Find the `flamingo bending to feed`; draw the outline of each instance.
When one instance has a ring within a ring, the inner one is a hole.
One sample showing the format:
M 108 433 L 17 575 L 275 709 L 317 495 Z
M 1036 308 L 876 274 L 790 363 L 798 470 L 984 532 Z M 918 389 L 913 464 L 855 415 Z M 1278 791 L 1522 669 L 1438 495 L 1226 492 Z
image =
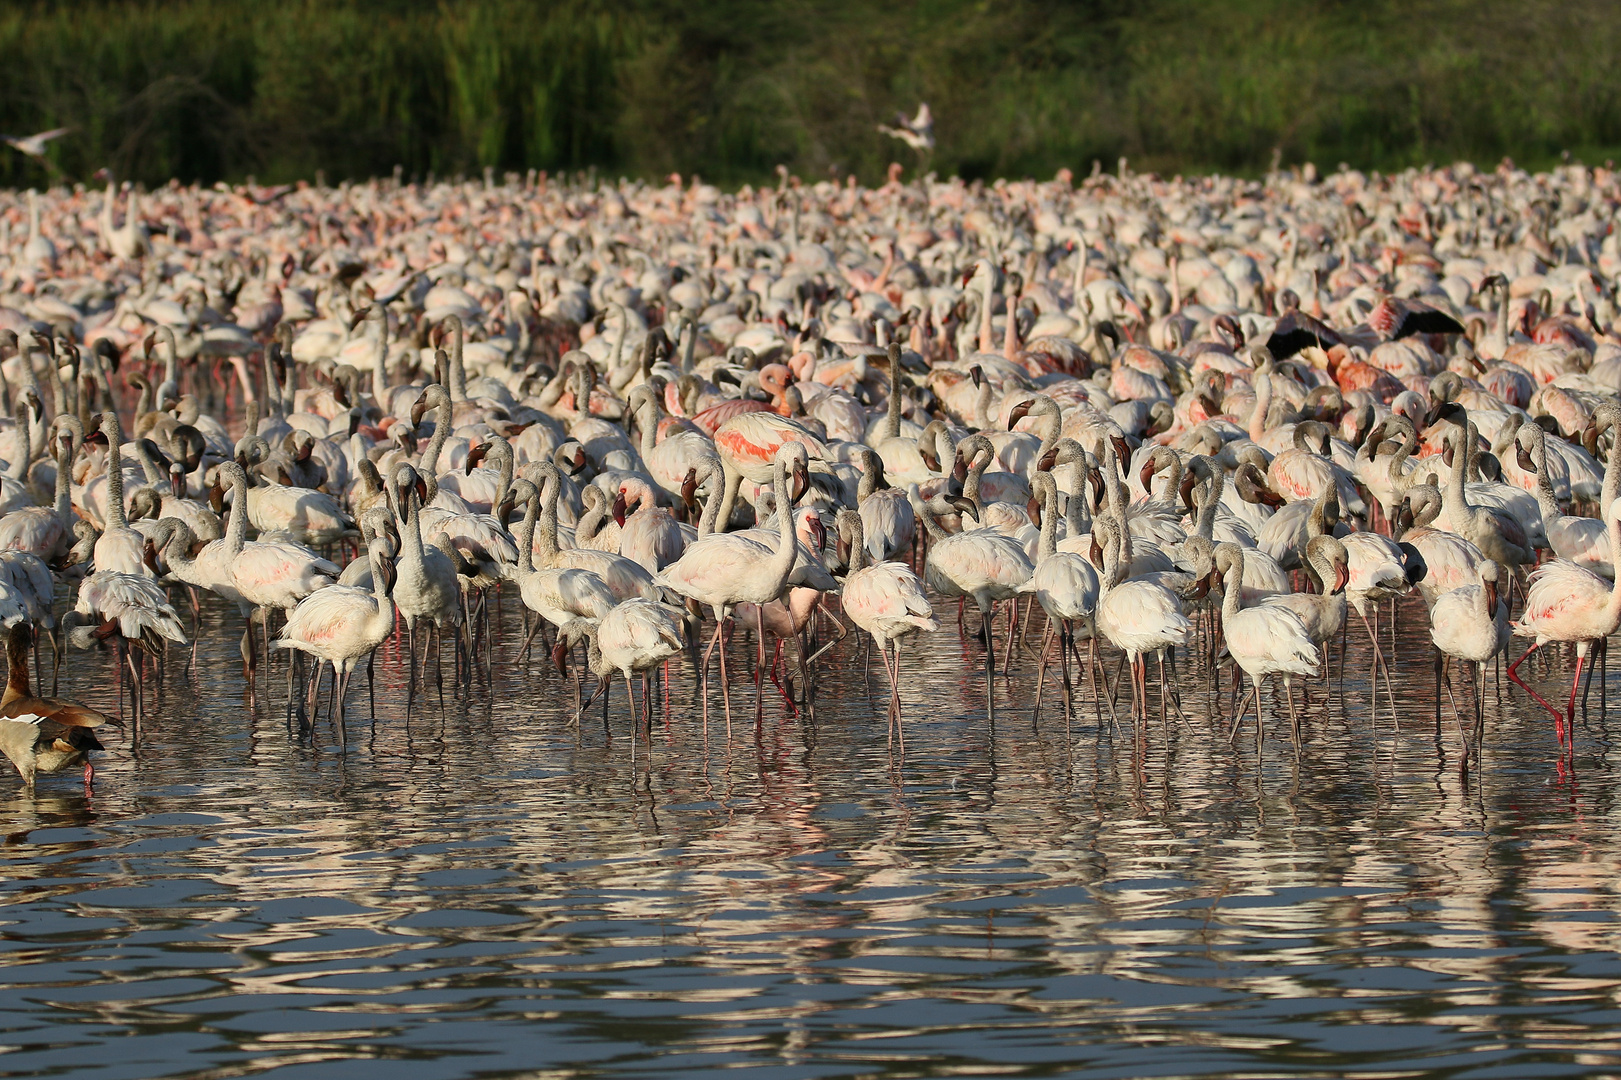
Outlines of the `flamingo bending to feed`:
M 684 643 L 684 624 L 679 610 L 655 601 L 633 598 L 617 605 L 599 620 L 578 618 L 566 623 L 560 629 L 554 655 L 561 671 L 567 648 L 583 638 L 587 644 L 588 667 L 599 677 L 598 686 L 580 707 L 580 713 L 600 694 L 606 694 L 611 676 L 616 672 L 623 676 L 631 703 L 633 736 L 640 724 L 649 721 L 649 673 L 681 650 Z M 640 719 L 636 712 L 636 696 L 631 680 L 633 674 L 640 674 L 643 684 L 643 706 Z
M 926 504 L 916 484 L 911 484 L 907 491 L 916 517 L 923 522 L 931 542 L 925 562 L 924 581 L 945 598 L 973 598 L 982 615 L 982 636 L 986 652 L 986 690 L 988 715 L 995 716 L 991 695 L 995 664 L 992 631 L 995 604 L 1021 595 L 1035 569 L 1022 545 L 1014 539 L 988 529 L 976 529 L 953 534 L 945 533 L 936 517 L 956 511 L 977 518 L 977 507 L 965 496 L 944 497 L 938 494 Z M 1010 620 L 1009 637 L 1011 643 L 1013 627 Z
M 911 568 L 894 561 L 880 561 L 868 565 L 862 518 L 858 511 L 840 510 L 835 521 L 841 546 L 848 550 L 849 568 L 841 593 L 845 612 L 857 626 L 873 637 L 883 659 L 891 691 L 888 713 L 892 741 L 898 732 L 900 745 L 904 754 L 904 733 L 901 729 L 901 705 L 898 687 L 900 675 L 900 641 L 918 631 L 933 632 L 939 628 L 921 582 Z M 894 650 L 893 664 L 888 654 L 890 645 Z

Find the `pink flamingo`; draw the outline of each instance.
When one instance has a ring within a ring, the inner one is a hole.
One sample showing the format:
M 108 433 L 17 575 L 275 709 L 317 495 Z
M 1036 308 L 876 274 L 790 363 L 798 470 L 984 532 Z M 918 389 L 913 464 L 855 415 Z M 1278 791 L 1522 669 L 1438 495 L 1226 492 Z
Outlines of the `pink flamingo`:
M 1543 564 L 1532 575 L 1524 612 L 1513 628 L 1514 636 L 1534 638 L 1533 643 L 1508 669 L 1509 677 L 1555 717 L 1557 738 L 1564 745 L 1566 726 L 1573 721 L 1576 691 L 1587 654 L 1593 642 L 1603 642 L 1621 626 L 1621 574 L 1613 585 L 1589 570 L 1561 558 Z M 1517 670 L 1527 657 L 1550 641 L 1576 643 L 1577 657 L 1567 708 L 1563 715 L 1519 678 Z M 1621 499 L 1614 499 L 1605 507 L 1611 550 L 1621 550 Z
M 934 632 L 938 626 L 921 582 L 909 567 L 897 562 L 882 561 L 867 565 L 862 520 L 856 511 L 845 509 L 838 513 L 836 523 L 842 545 L 847 546 L 850 561 L 842 592 L 845 611 L 856 625 L 872 636 L 884 661 L 891 692 L 888 714 L 891 740 L 900 732 L 900 747 L 904 754 L 904 734 L 901 730 L 901 705 L 898 687 L 900 676 L 900 643 L 903 638 L 919 631 Z M 888 654 L 891 645 L 894 651 L 893 665 Z

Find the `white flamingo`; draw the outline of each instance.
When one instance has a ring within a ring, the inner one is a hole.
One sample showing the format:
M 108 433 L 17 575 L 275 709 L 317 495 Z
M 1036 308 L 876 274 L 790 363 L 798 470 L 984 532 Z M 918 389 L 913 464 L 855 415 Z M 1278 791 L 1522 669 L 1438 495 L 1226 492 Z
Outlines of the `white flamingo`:
M 332 665 L 336 691 L 336 722 L 340 746 L 346 746 L 345 697 L 353 670 L 395 631 L 395 610 L 389 594 L 393 568 L 382 558 L 380 541 L 375 537 L 367 545 L 373 580 L 371 590 L 332 584 L 309 595 L 292 610 L 280 638 L 274 643 L 277 647 L 295 650 L 315 658 L 316 670 L 308 698 L 308 712 L 300 705 L 301 719 L 312 723 L 319 695 L 323 662 Z
M 891 691 L 887 712 L 892 740 L 897 733 L 904 754 L 904 733 L 901 728 L 900 675 L 900 647 L 902 639 L 919 631 L 933 632 L 939 628 L 921 582 L 909 567 L 897 562 L 882 561 L 867 566 L 862 517 L 857 512 L 846 509 L 839 512 L 835 521 L 842 545 L 849 549 L 849 568 L 842 587 L 843 608 L 854 624 L 870 635 L 881 653 Z M 892 645 L 894 653 L 893 664 L 888 653 Z
M 713 610 L 717 628 L 704 657 L 704 714 L 707 719 L 707 672 L 710 655 L 721 640 L 723 626 L 733 607 L 745 601 L 761 606 L 781 596 L 795 565 L 800 545 L 794 531 L 792 513 L 779 513 L 776 548 L 749 537 L 716 532 L 695 540 L 677 561 L 664 569 L 654 582 Z M 789 496 L 788 477 L 791 470 L 800 489 L 808 483 L 808 455 L 803 442 L 784 438 L 773 455 L 772 483 L 778 507 L 790 508 L 795 500 Z M 764 629 L 757 624 L 758 667 L 756 673 L 757 707 L 764 662 Z M 720 655 L 720 674 L 729 735 L 730 712 L 724 649 Z
M 1292 695 L 1292 678 L 1297 675 L 1313 675 L 1317 673 L 1320 655 L 1299 615 L 1288 608 L 1269 603 L 1247 608 L 1242 607 L 1239 588 L 1245 551 L 1235 545 L 1222 544 L 1217 549 L 1215 558 L 1216 570 L 1225 579 L 1222 613 L 1223 635 L 1234 662 L 1251 678 L 1252 689 L 1234 719 L 1229 739 L 1235 736 L 1251 697 L 1255 699 L 1258 740 L 1261 726 L 1259 690 L 1266 677 L 1276 674 L 1283 677 L 1290 714 L 1292 736 L 1298 755 L 1300 744 L 1299 721 Z
M 1474 728 L 1476 744 L 1482 734 L 1484 691 L 1480 667 L 1505 649 L 1511 637 L 1508 599 L 1500 596 L 1498 587 L 1499 571 L 1496 562 L 1484 560 L 1479 567 L 1480 583 L 1461 586 L 1441 595 L 1431 610 L 1431 638 L 1437 650 L 1437 679 L 1444 679 L 1465 753 L 1470 753 L 1470 737 L 1465 733 L 1444 665 L 1453 659 L 1474 664 L 1474 691 L 1476 710 Z M 1436 708 L 1440 708 L 1438 688 Z

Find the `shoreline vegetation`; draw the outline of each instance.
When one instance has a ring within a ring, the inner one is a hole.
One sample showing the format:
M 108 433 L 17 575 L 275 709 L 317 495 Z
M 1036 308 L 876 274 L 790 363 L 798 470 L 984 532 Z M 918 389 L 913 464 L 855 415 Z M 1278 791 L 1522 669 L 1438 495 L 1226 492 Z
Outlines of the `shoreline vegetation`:
M 487 167 L 656 177 L 675 171 L 729 185 L 773 179 L 779 163 L 808 178 L 851 175 L 877 183 L 890 163 L 969 179 L 1112 170 L 1123 155 L 1136 171 L 1261 174 L 1274 160 L 1385 169 L 1465 158 L 1489 165 L 1508 154 L 1529 168 L 1556 163 L 1564 152 L 1594 165 L 1621 152 L 1621 6 L 1594 0 L 1370 0 L 1354 3 L 1271 0 L 1101 0 L 1075 4 L 922 0 L 877 6 L 851 0 L 673 3 L 663 0 L 427 3 L 416 0 L 297 0 L 272 6 L 195 0 L 162 3 L 65 2 L 10 6 L 0 16 L 0 129 L 19 135 L 65 124 L 74 130 L 48 148 L 49 167 L 9 150 L 0 161 L 0 186 L 27 187 L 88 178 L 101 166 L 136 182 L 327 179 L 474 174 Z M 925 100 L 933 107 L 938 144 L 927 158 L 875 129 Z

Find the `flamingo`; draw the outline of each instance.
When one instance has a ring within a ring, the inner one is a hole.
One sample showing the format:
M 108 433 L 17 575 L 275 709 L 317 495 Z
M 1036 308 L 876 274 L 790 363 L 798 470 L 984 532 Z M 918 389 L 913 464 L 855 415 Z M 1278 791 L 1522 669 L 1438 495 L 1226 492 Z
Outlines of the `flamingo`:
M 697 539 L 679 558 L 654 579 L 656 583 L 713 610 L 717 628 L 706 652 L 703 667 L 704 717 L 707 726 L 707 674 L 710 656 L 720 641 L 724 624 L 734 606 L 747 601 L 760 607 L 781 595 L 794 568 L 800 545 L 794 531 L 793 514 L 786 512 L 795 500 L 789 496 L 788 475 L 791 471 L 800 490 L 808 483 L 808 455 L 804 442 L 784 437 L 773 454 L 772 487 L 779 508 L 777 544 L 774 548 L 749 537 L 715 533 Z M 756 696 L 758 705 L 761 673 L 764 666 L 764 631 L 757 621 L 757 649 Z M 730 738 L 730 711 L 724 648 L 719 657 L 723 699 Z
M 887 712 L 892 740 L 898 735 L 902 754 L 905 748 L 899 689 L 901 640 L 918 632 L 931 633 L 939 629 L 922 583 L 910 568 L 898 562 L 880 561 L 868 565 L 862 518 L 860 513 L 846 509 L 837 514 L 836 524 L 842 547 L 847 547 L 850 562 L 842 589 L 843 608 L 854 624 L 871 636 L 878 647 L 892 691 Z M 893 664 L 888 654 L 891 646 L 894 651 Z
M 1223 635 L 1233 662 L 1251 678 L 1252 689 L 1234 718 L 1228 741 L 1235 737 L 1251 697 L 1255 700 L 1258 741 L 1261 736 L 1260 686 L 1270 675 L 1280 675 L 1284 681 L 1290 716 L 1292 737 L 1298 755 L 1300 748 L 1300 727 L 1292 692 L 1292 678 L 1297 675 L 1316 675 L 1321 655 L 1299 613 L 1291 608 L 1269 602 L 1253 607 L 1242 607 L 1238 588 L 1246 552 L 1235 545 L 1222 544 L 1215 551 L 1215 569 L 1224 579 L 1224 597 L 1221 611 Z
M 1407 490 L 1398 517 L 1399 524 L 1392 534 L 1401 544 L 1418 552 L 1426 571 L 1416 584 L 1428 608 L 1432 608 L 1441 595 L 1463 586 L 1480 583 L 1479 568 L 1486 558 L 1473 543 L 1457 534 L 1430 527 L 1442 508 L 1442 497 L 1438 488 L 1428 484 L 1415 484 Z
M 926 504 L 916 484 L 908 487 L 908 496 L 917 519 L 922 521 L 931 541 L 925 561 L 924 580 L 936 592 L 948 598 L 973 598 L 982 616 L 981 635 L 985 646 L 987 711 L 993 717 L 992 683 L 996 667 L 992 626 L 995 603 L 1018 597 L 1034 571 L 1033 564 L 1019 541 L 985 528 L 948 535 L 938 523 L 937 516 L 955 510 L 974 516 L 978 511 L 966 496 L 945 497 L 938 494 Z M 1010 620 L 1009 639 L 1013 628 Z
M 744 479 L 761 484 L 771 481 L 776 455 L 786 442 L 796 442 L 803 446 L 809 458 L 825 459 L 827 447 L 819 438 L 797 421 L 771 413 L 745 413 L 728 420 L 715 431 L 715 448 L 725 474 L 725 490 L 719 509 L 719 529 L 727 529 L 737 493 Z
M 25 507 L 0 516 L 0 549 L 28 552 L 48 562 L 56 560 L 66 553 L 70 545 L 72 522 L 70 483 L 72 462 L 76 447 L 68 418 L 59 417 L 57 427 L 61 432 L 56 445 L 56 462 L 53 505 L 49 507 Z
M 1547 471 L 1547 433 L 1535 423 L 1526 422 L 1516 435 L 1516 448 L 1522 467 L 1535 473 L 1537 499 L 1549 545 L 1555 556 L 1591 570 L 1604 577 L 1613 579 L 1615 575 L 1613 555 L 1609 547 L 1605 523 L 1596 519 L 1565 515 L 1559 509 Z M 1600 503 L 1605 505 L 1621 494 L 1621 436 L 1613 440 Z M 1528 456 L 1523 443 L 1527 435 L 1532 445 L 1532 453 Z M 1612 411 L 1605 418 L 1613 423 Z
M 559 641 L 554 654 L 560 664 L 566 648 L 584 638 L 588 645 L 588 666 L 599 678 L 598 686 L 580 708 L 581 713 L 599 694 L 606 693 L 611 675 L 616 672 L 623 676 L 631 703 L 633 732 L 649 719 L 649 673 L 682 650 L 684 642 L 684 626 L 679 610 L 655 601 L 635 597 L 615 606 L 598 620 L 578 618 L 565 623 L 559 630 Z M 631 680 L 633 674 L 640 674 L 643 682 L 643 707 L 640 719 L 636 715 L 635 694 Z
M 1145 655 L 1154 654 L 1159 658 L 1163 722 L 1167 697 L 1164 669 L 1164 649 L 1185 644 L 1193 626 L 1182 612 L 1180 601 L 1171 590 L 1156 582 L 1126 578 L 1130 546 L 1129 533 L 1114 517 L 1103 515 L 1094 520 L 1094 543 L 1100 531 L 1103 535 L 1101 595 L 1095 614 L 1096 629 L 1129 657 L 1133 681 L 1133 720 L 1148 718 Z
M 1484 693 L 1481 667 L 1505 649 L 1511 637 L 1508 602 L 1498 594 L 1499 569 L 1495 562 L 1485 559 L 1479 566 L 1480 583 L 1464 585 L 1439 596 L 1431 611 L 1431 639 L 1437 650 L 1437 680 L 1445 677 L 1444 663 L 1452 659 L 1473 663 L 1476 712 L 1474 731 L 1477 745 L 1482 733 Z M 1470 740 L 1464 730 L 1448 679 L 1447 688 L 1465 754 L 1470 752 Z M 1436 705 L 1438 717 L 1440 705 L 1438 688 Z
M 153 575 L 144 559 L 145 539 L 129 525 L 125 513 L 121 456 L 122 435 L 116 411 L 108 410 L 101 418 L 100 431 L 108 439 L 106 526 L 94 548 L 94 559 L 97 570 L 128 574 Z
M 323 662 L 332 665 L 336 696 L 336 723 L 340 745 L 346 747 L 345 702 L 349 681 L 355 668 L 395 631 L 395 608 L 389 597 L 394 570 L 382 556 L 381 541 L 375 536 L 366 544 L 372 571 L 372 590 L 333 584 L 309 594 L 292 611 L 275 646 L 307 654 L 317 661 L 307 704 L 299 703 L 300 721 L 312 723 L 319 695 Z
M 441 695 L 443 691 L 441 660 L 443 630 L 461 625 L 463 612 L 462 599 L 455 560 L 441 548 L 423 543 L 420 515 L 421 504 L 425 500 L 426 484 L 411 464 L 400 463 L 393 475 L 396 510 L 403 517 L 400 522 L 401 548 L 395 563 L 396 579 L 390 595 L 407 628 L 411 673 L 409 692 L 414 692 L 416 677 L 415 629 L 418 620 L 427 620 L 438 643 L 435 654 L 436 679 Z M 424 640 L 424 664 L 428 642 Z
M 1038 553 L 1030 583 L 1030 587 L 1050 621 L 1058 627 L 1059 654 L 1067 720 L 1072 709 L 1069 668 L 1070 653 L 1075 652 L 1075 624 L 1079 622 L 1090 645 L 1088 668 L 1094 699 L 1098 697 L 1095 673 L 1097 632 L 1094 619 L 1101 586 L 1094 567 L 1079 553 L 1057 551 L 1057 485 L 1050 472 L 1037 472 L 1033 486 L 1041 500 L 1042 518 Z M 1047 662 L 1045 637 L 1042 649 L 1042 667 Z M 1038 673 L 1038 711 L 1039 707 L 1039 687 L 1045 671 Z
M 511 489 L 512 499 L 523 502 L 526 508 L 520 531 L 517 563 L 509 572 L 509 577 L 518 584 L 521 599 L 527 609 L 540 617 L 527 635 L 521 653 L 526 654 L 534 637 L 544 622 L 559 628 L 579 618 L 598 620 L 604 617 L 619 601 L 601 577 L 589 570 L 571 566 L 546 566 L 538 568 L 533 565 L 534 536 L 543 496 L 529 480 L 515 480 Z
M 1621 575 L 1613 585 L 1589 570 L 1565 560 L 1557 559 L 1544 563 L 1531 576 L 1525 608 L 1512 630 L 1515 636 L 1533 638 L 1532 646 L 1508 667 L 1509 677 L 1555 717 L 1556 735 L 1563 745 L 1567 725 L 1573 722 L 1576 690 L 1591 643 L 1604 641 L 1621 626 Z M 1521 680 L 1516 671 L 1526 658 L 1550 641 L 1573 642 L 1576 646 L 1577 658 L 1569 701 L 1563 715 Z M 1613 500 L 1604 510 L 1612 552 L 1621 544 L 1621 499 Z

